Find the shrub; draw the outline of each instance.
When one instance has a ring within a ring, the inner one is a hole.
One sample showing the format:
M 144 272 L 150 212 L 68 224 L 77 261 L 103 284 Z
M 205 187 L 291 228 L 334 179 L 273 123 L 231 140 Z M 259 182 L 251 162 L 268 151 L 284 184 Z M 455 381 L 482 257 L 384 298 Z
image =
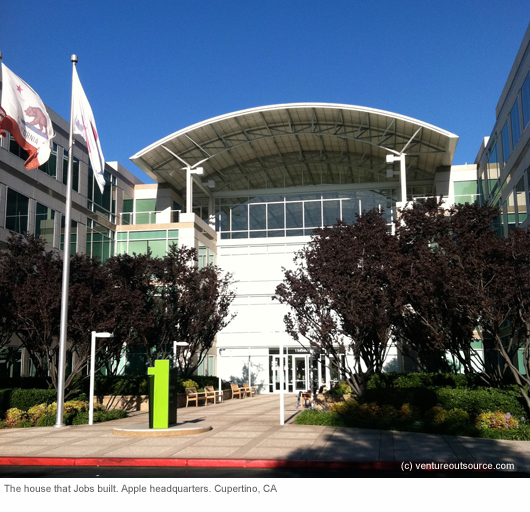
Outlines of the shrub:
M 32 407 L 43 403 L 50 404 L 57 400 L 57 394 L 55 390 L 43 389 L 13 389 L 10 398 L 10 407 L 26 411 Z
M 199 388 L 199 385 L 194 381 L 190 379 L 189 380 L 182 382 L 183 389 L 184 388 Z
M 27 414 L 29 418 L 33 424 L 37 424 L 37 423 L 41 417 L 47 414 L 48 406 L 47 404 L 43 403 L 44 404 L 37 405 L 30 408 L 27 412 Z
M 474 415 L 478 415 L 484 412 L 501 410 L 508 411 L 517 416 L 524 416 L 524 409 L 519 400 L 519 392 L 512 389 L 505 389 L 503 390 L 491 388 L 465 389 L 459 389 L 441 388 L 436 390 L 437 401 L 443 408 L 448 410 L 456 408 L 465 410 L 469 414 Z
M 17 428 L 28 428 L 33 426 L 33 424 L 30 420 L 26 419 L 20 421 L 14 426 Z
M 78 401 L 69 401 L 64 403 L 64 413 L 83 412 L 88 411 L 89 407 L 89 406 L 88 402 L 84 401 L 80 401 L 76 400 Z
M 515 429 L 519 429 L 519 422 L 509 413 L 505 413 L 499 410 L 494 412 L 482 412 L 476 419 L 475 424 L 478 429 L 503 429 L 501 430 Z
M 15 408 L 10 408 L 6 413 L 6 423 L 10 426 L 14 426 L 19 422 L 23 420 L 27 419 L 26 413 L 23 411 L 19 409 Z
M 54 414 L 47 414 L 43 416 L 37 421 L 37 426 L 40 427 L 45 427 L 54 426 L 56 423 L 56 415 Z
M 457 409 L 447 410 L 440 406 L 434 406 L 429 412 L 427 416 L 433 424 L 438 425 L 446 424 L 448 425 L 455 424 L 455 425 L 469 422 L 469 414 L 465 411 L 461 409 Z
M 348 384 L 347 382 L 342 381 L 328 391 L 328 393 L 331 395 L 341 396 L 349 394 L 352 394 L 353 392 L 351 388 Z
M 0 429 L 4 429 L 8 427 L 7 423 L 4 421 L 0 421 Z

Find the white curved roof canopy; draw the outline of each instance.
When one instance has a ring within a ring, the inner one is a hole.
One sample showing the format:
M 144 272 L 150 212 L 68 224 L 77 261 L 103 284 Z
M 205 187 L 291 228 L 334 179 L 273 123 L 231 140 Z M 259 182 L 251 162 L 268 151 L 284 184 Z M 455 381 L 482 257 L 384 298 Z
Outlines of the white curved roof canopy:
M 267 106 L 244 110 L 216 117 L 180 130 L 139 151 L 130 159 L 158 183 L 167 182 L 180 192 L 186 185 L 185 165 L 204 167 L 204 174 L 200 180 L 215 180 L 215 191 L 258 189 L 306 185 L 388 182 L 396 179 L 387 177 L 386 154 L 406 153 L 408 181 L 432 179 L 437 169 L 451 165 L 458 139 L 456 135 L 418 120 L 385 111 L 349 105 L 321 103 L 298 103 Z

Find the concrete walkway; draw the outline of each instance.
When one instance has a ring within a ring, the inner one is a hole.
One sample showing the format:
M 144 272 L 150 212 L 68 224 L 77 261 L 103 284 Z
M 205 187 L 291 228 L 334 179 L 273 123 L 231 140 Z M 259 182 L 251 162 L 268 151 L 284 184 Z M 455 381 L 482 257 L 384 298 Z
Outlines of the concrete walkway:
M 290 395 L 285 396 L 285 425 L 280 426 L 279 395 L 261 395 L 254 398 L 229 400 L 224 403 L 178 410 L 178 422 L 196 426 L 208 423 L 214 430 L 199 435 L 182 437 L 136 438 L 118 437 L 111 432 L 114 427 L 148 427 L 147 412 L 133 413 L 129 418 L 89 426 L 49 427 L 0 430 L 0 464 L 43 464 L 46 458 L 88 458 L 117 459 L 154 459 L 172 462 L 184 461 L 188 464 L 232 465 L 242 460 L 249 465 L 254 461 L 281 461 L 325 467 L 340 464 L 356 464 L 360 467 L 395 469 L 401 468 L 403 463 L 504 464 L 496 469 L 530 473 L 530 441 L 505 441 L 376 430 L 294 425 L 297 397 Z

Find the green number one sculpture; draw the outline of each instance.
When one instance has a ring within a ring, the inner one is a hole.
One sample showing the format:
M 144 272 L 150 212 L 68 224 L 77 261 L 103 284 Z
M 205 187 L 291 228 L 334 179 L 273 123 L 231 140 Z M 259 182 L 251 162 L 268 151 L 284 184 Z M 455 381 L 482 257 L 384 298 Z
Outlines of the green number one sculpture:
M 160 429 L 167 429 L 169 426 L 168 416 L 169 412 L 169 360 L 155 360 L 155 367 L 149 367 L 148 370 L 150 389 L 149 418 L 149 428 Z

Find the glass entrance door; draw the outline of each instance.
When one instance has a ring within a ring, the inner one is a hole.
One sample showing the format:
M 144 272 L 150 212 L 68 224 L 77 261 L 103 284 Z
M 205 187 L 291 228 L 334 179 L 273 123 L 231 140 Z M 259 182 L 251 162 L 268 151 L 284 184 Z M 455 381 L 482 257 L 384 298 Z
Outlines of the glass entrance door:
M 280 355 L 273 355 L 270 360 L 271 364 L 270 369 L 270 381 L 272 392 L 279 392 L 281 388 L 280 385 L 280 380 L 281 376 L 280 371 Z M 284 386 L 286 382 L 285 367 L 285 357 L 284 360 Z
M 295 391 L 304 391 L 308 389 L 307 380 L 307 358 L 304 356 L 294 356 L 294 360 L 293 371 L 294 373 L 293 378 L 295 385 Z

